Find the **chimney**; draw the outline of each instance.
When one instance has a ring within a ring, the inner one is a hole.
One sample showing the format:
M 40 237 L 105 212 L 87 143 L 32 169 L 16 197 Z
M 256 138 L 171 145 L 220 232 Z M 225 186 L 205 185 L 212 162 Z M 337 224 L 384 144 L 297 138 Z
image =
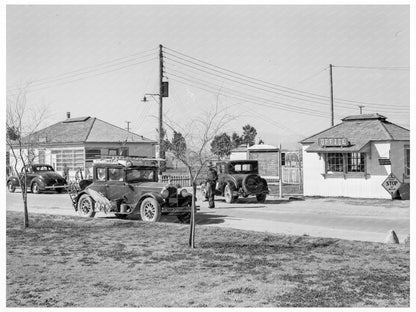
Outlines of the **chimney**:
M 67 115 L 67 119 L 69 119 L 71 115 L 70 112 L 67 112 L 66 115 Z

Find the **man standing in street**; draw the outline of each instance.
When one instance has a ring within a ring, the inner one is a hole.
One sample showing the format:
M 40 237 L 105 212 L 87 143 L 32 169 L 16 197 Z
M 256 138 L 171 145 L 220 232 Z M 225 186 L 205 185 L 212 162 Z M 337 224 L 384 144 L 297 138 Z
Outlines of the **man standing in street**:
M 218 177 L 217 173 L 213 166 L 211 162 L 209 164 L 209 168 L 207 174 L 207 193 L 209 205 L 208 207 L 211 208 L 215 208 L 214 195 L 215 197 L 215 189 Z

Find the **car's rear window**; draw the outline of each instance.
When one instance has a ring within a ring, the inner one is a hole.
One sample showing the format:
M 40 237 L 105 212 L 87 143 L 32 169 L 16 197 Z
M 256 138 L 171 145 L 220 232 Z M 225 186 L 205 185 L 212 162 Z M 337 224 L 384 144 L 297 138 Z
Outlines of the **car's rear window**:
M 230 169 L 231 173 L 258 173 L 258 168 L 257 164 L 251 163 L 233 163 L 230 165 Z
M 54 171 L 53 167 L 44 165 L 40 166 L 34 166 L 33 169 L 35 172 L 44 171 Z

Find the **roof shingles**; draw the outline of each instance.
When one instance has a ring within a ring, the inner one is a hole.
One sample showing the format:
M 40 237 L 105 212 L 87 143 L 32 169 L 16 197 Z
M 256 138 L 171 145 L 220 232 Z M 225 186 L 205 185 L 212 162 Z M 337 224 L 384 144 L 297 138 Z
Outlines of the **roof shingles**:
M 344 118 L 342 123 L 321 132 L 303 140 L 300 144 L 312 144 L 307 150 L 315 152 L 322 150 L 321 149 L 318 144 L 318 138 L 336 138 L 345 137 L 350 141 L 351 146 L 347 148 L 343 147 L 343 150 L 357 151 L 363 148 L 368 142 L 373 141 L 406 140 L 410 140 L 410 131 L 397 125 L 386 121 L 384 116 L 377 114 L 371 114 L 364 116 L 352 116 Z M 331 150 L 325 147 L 325 151 L 329 151 Z
M 137 134 L 128 131 L 96 118 L 86 117 L 85 118 L 69 119 L 57 123 L 36 132 L 31 136 L 37 141 L 43 143 L 55 143 L 59 144 L 72 143 L 97 142 L 115 142 L 156 143 L 156 142 Z

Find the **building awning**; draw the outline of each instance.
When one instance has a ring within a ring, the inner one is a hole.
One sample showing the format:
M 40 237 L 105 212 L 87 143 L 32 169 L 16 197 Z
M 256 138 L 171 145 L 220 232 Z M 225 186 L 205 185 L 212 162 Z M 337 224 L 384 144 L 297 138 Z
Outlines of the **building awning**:
M 322 146 L 317 143 L 314 143 L 307 148 L 305 152 L 324 153 L 345 153 L 358 152 L 362 152 L 366 149 L 369 142 L 370 141 L 365 141 L 367 142 L 358 142 L 352 143 L 348 146 L 341 147 L 339 146 L 334 146 L 328 147 Z

